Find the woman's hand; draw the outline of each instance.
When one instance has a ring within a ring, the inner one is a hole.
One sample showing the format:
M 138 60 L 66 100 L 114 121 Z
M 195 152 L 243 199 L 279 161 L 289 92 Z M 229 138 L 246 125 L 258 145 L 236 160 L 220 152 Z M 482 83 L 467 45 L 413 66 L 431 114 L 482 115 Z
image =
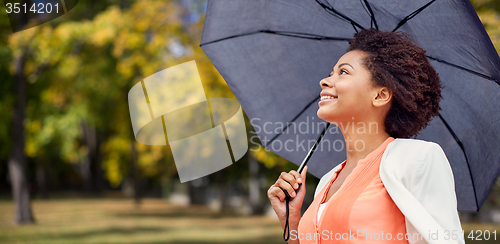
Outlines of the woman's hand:
M 273 209 L 277 215 L 283 228 L 287 217 L 286 214 L 286 203 L 285 198 L 286 196 L 282 189 L 288 192 L 291 197 L 289 204 L 289 221 L 292 231 L 294 225 L 298 225 L 301 216 L 300 212 L 306 191 L 305 183 L 307 170 L 307 165 L 301 174 L 292 169 L 289 173 L 282 172 L 275 184 L 270 187 L 267 193 L 269 199 L 272 205 Z M 298 189 L 299 184 L 303 185 Z

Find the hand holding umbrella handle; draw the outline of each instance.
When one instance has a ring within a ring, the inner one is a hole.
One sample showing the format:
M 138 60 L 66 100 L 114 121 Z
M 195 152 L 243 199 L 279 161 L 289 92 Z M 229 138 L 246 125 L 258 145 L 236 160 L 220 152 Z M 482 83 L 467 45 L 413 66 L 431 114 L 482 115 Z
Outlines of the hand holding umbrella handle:
M 317 146 L 326 132 L 328 128 L 330 125 L 330 123 L 327 123 L 327 124 L 319 137 L 306 156 L 301 164 L 298 169 L 298 173 L 301 174 L 303 170 L 310 158 L 314 152 Z M 280 187 L 286 196 L 285 198 L 286 202 L 286 219 L 283 237 L 285 241 L 288 241 L 289 237 L 289 201 L 291 200 L 291 196 L 289 195 L 287 191 Z M 296 190 L 297 192 L 300 188 L 301 184 L 299 184 L 299 186 Z

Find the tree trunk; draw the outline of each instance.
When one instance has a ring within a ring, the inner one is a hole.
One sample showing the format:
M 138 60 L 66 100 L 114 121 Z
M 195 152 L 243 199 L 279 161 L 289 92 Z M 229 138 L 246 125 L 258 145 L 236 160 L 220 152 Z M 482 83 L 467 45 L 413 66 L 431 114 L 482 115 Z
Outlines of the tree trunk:
M 24 74 L 25 56 L 24 54 L 14 59 L 15 71 L 15 76 L 14 78 L 16 83 L 15 87 L 17 99 L 17 102 L 14 109 L 12 129 L 13 139 L 13 146 L 8 163 L 11 181 L 13 197 L 15 205 L 15 224 L 26 224 L 33 223 L 34 221 L 30 205 L 30 196 L 28 188 L 28 180 L 26 174 L 26 157 L 24 153 L 25 142 L 24 139 L 24 128 L 23 123 L 25 116 L 24 112 L 26 101 L 26 80 Z
M 228 189 L 225 175 L 223 174 L 222 170 L 218 170 L 220 171 L 216 172 L 217 177 L 216 178 L 217 185 L 219 189 L 219 199 L 221 208 L 221 212 L 226 212 L 229 210 L 229 206 L 227 194 L 227 189 Z
M 263 207 L 261 202 L 259 182 L 259 164 L 255 158 L 249 154 L 248 153 L 249 171 L 250 175 L 249 184 L 249 195 L 251 210 L 252 210 L 252 214 L 259 214 L 263 213 Z
M 135 137 L 131 142 L 131 156 L 129 172 L 129 176 L 131 176 L 133 184 L 134 204 L 135 202 L 136 207 L 139 207 L 141 203 L 141 199 L 142 195 L 141 188 L 140 176 L 138 171 L 137 160 L 137 152 L 135 146 Z
M 199 204 L 196 194 L 196 188 L 193 186 L 192 181 L 188 181 L 190 182 L 184 183 L 188 185 L 188 189 L 189 203 L 191 205 L 195 204 Z
M 40 159 L 42 160 L 38 160 L 36 164 L 37 164 L 36 177 L 37 183 L 38 197 L 41 199 L 47 199 L 48 195 L 47 171 L 46 163 L 44 159 Z
M 102 165 L 102 154 L 97 153 L 97 148 L 99 148 L 99 140 L 97 140 L 96 147 L 96 155 L 94 160 L 93 181 L 94 191 L 99 194 L 102 193 L 104 186 L 104 172 L 101 165 Z
M 80 163 L 78 167 L 79 173 L 83 180 L 83 190 L 88 193 L 89 192 L 91 192 L 92 188 L 92 181 L 91 166 L 91 162 L 88 156 L 88 155 L 84 157 L 82 162 Z
M 81 122 L 81 127 L 83 136 L 83 140 L 88 150 L 80 166 L 79 170 L 82 177 L 84 181 L 84 190 L 87 192 L 91 192 L 95 189 L 94 184 L 93 165 L 95 164 L 96 146 L 96 135 L 94 127 L 88 124 L 86 121 Z

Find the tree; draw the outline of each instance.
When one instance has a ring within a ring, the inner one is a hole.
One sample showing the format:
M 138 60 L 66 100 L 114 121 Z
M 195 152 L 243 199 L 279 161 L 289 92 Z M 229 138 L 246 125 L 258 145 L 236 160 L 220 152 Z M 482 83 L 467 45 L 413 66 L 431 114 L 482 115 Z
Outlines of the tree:
M 24 73 L 27 51 L 26 46 L 21 46 L 14 58 L 13 62 L 14 70 L 14 76 L 16 100 L 12 121 L 12 130 L 13 146 L 8 161 L 9 173 L 11 180 L 13 196 L 15 204 L 15 224 L 28 224 L 34 222 L 34 218 L 31 210 L 30 201 L 30 196 L 28 188 L 28 181 L 26 175 L 26 170 L 27 164 L 24 152 L 25 140 L 24 127 L 23 123 L 25 118 L 26 90 L 26 78 Z M 28 21 L 25 15 L 17 15 L 18 19 L 17 21 L 20 26 L 26 25 Z
M 13 130 L 13 148 L 9 160 L 9 173 L 11 178 L 13 195 L 15 206 L 15 223 L 20 224 L 25 224 L 32 223 L 34 220 L 30 205 L 30 197 L 28 189 L 28 181 L 26 175 L 26 158 L 24 152 L 24 147 L 25 143 L 24 136 L 24 128 L 23 123 L 25 116 L 24 112 L 26 96 L 26 79 L 24 75 L 25 57 L 25 53 L 21 53 L 18 57 L 15 57 L 14 63 L 17 101 L 15 106 L 12 126 Z
M 50 27 L 49 23 L 21 33 L 13 34 L 9 36 L 9 45 L 2 46 L 12 50 L 12 69 L 13 77 L 4 77 L 8 79 L 13 78 L 15 89 L 15 98 L 12 106 L 8 101 L 3 100 L 0 107 L 4 109 L 13 106 L 11 143 L 6 143 L 7 147 L 12 146 L 8 161 L 9 173 L 15 205 L 15 223 L 20 224 L 32 223 L 34 220 L 30 206 L 30 195 L 28 189 L 28 180 L 26 175 L 27 165 L 27 159 L 25 153 L 25 129 L 24 124 L 26 117 L 27 91 L 26 86 L 27 78 L 27 74 L 36 76 L 39 70 L 47 66 L 47 60 L 39 59 L 32 62 L 32 57 L 37 55 L 39 50 L 33 47 L 33 43 L 38 42 L 35 40 L 43 38 L 43 32 L 41 35 L 39 30 L 48 30 L 44 27 Z M 22 26 L 28 23 L 27 15 L 16 15 L 19 19 L 16 20 L 17 24 Z M 5 37 L 5 25 L 2 21 L 2 29 L 1 36 Z M 34 72 L 26 66 L 36 67 L 37 72 Z M 4 131 L 8 127 L 4 125 L 1 129 Z M 56 21 L 51 24 L 57 24 L 62 18 Z M 2 5 L 2 13 L 6 13 L 4 9 Z M 5 66 L 6 62 L 2 62 L 2 66 Z M 37 22 L 37 19 L 32 20 Z

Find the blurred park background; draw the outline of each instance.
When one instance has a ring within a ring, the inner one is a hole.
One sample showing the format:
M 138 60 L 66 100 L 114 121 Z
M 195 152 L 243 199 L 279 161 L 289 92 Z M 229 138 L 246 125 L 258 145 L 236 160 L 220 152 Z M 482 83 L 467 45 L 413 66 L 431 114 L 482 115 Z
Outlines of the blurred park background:
M 166 68 L 192 60 L 196 61 L 206 95 L 210 98 L 236 98 L 199 46 L 207 0 L 170 0 L 166 1 L 146 0 L 82 0 L 70 12 L 52 21 L 24 31 L 12 33 L 4 4 L 0 8 L 0 243 L 283 243 L 282 231 L 266 196 L 267 190 L 276 180 L 280 172 L 298 168 L 297 166 L 262 148 L 248 118 L 245 117 L 249 141 L 249 152 L 232 166 L 205 177 L 181 185 L 169 146 L 146 146 L 135 141 L 129 115 L 127 95 L 131 87 L 144 78 Z M 500 182 L 497 182 L 479 213 L 460 213 L 466 236 L 473 230 L 476 236 L 487 231 L 491 232 L 491 241 L 471 240 L 466 238 L 467 243 L 500 243 Z M 496 48 L 500 51 L 500 0 L 471 0 Z M 311 203 L 318 179 L 310 174 L 307 180 L 307 193 L 303 210 Z M 18 200 L 16 208 L 14 194 Z

